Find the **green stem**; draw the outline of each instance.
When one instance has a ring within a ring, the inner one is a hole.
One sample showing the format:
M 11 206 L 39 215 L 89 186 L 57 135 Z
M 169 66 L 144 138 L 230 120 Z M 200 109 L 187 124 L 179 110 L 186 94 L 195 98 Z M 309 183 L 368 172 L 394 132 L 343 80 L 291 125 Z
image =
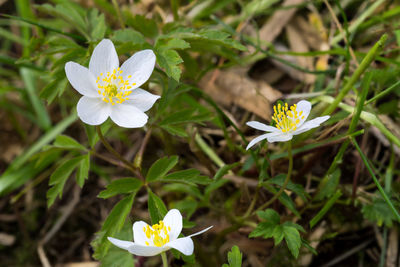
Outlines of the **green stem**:
M 263 205 L 258 208 L 257 210 L 263 210 L 269 206 L 277 199 L 281 196 L 289 182 L 292 174 L 293 166 L 292 144 L 289 140 L 288 147 L 288 155 L 289 163 L 288 172 L 284 182 L 279 191 L 267 202 Z
M 350 137 L 351 141 L 357 150 L 361 157 L 364 163 L 372 177 L 374 182 L 376 185 L 381 195 L 392 211 L 398 221 L 400 221 L 400 215 L 389 198 L 384 190 L 381 186 L 370 165 L 367 158 L 366 157 L 360 148 L 358 144 L 354 138 Z
M 108 151 L 112 154 L 118 159 L 124 163 L 128 169 L 129 169 L 134 173 L 135 173 L 135 169 L 129 161 L 127 160 L 115 150 L 113 148 L 108 142 L 103 135 L 100 126 L 96 126 L 96 130 L 99 137 L 99 138 Z
M 168 260 L 165 252 L 162 252 L 161 255 L 162 260 L 163 264 L 163 267 L 168 267 Z

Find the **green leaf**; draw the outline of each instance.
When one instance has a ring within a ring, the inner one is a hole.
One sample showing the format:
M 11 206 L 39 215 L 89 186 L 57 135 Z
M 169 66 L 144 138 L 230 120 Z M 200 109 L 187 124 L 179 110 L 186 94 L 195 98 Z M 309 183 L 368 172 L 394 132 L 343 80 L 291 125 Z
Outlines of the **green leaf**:
M 307 199 L 307 194 L 301 184 L 295 184 L 292 182 L 290 180 L 286 187 L 286 189 L 288 189 L 292 191 L 302 198 L 305 202 Z M 268 183 L 275 184 L 281 186 L 284 184 L 284 181 L 286 177 L 286 174 L 279 174 L 267 181 L 265 182 Z
M 155 51 L 156 53 L 157 58 L 157 62 L 161 68 L 163 68 L 168 76 L 171 77 L 177 81 L 181 80 L 180 79 L 181 73 L 182 72 L 179 66 L 178 65 L 183 62 L 182 58 L 180 56 L 175 50 L 167 49 L 168 50 Z
M 60 135 L 58 136 L 57 136 L 53 145 L 56 147 L 67 149 L 71 149 L 86 150 L 86 148 L 77 141 L 71 137 L 64 135 Z
M 100 267 L 131 267 L 135 265 L 135 263 L 133 255 L 127 251 L 119 248 L 113 245 L 111 245 L 108 251 L 105 256 L 101 259 L 101 263 Z M 132 224 L 128 223 L 125 223 L 121 231 L 120 231 L 113 237 L 123 240 L 132 240 L 133 233 L 132 232 Z M 104 241 L 108 243 L 108 240 Z
M 293 256 L 296 258 L 298 257 L 300 246 L 301 248 L 301 240 L 300 235 L 297 229 L 293 227 L 289 226 L 284 226 L 283 229 L 284 237 L 288 247 Z
M 71 159 L 70 159 L 61 164 L 53 173 L 50 178 L 49 183 L 49 184 L 53 187 L 48 190 L 47 195 L 47 202 L 49 208 L 54 202 L 57 196 L 62 197 L 62 192 L 65 184 L 72 172 L 79 164 L 84 158 L 81 156 Z
M 341 170 L 339 169 L 334 169 L 336 170 L 324 177 L 319 186 L 317 195 L 315 197 L 316 200 L 321 200 L 334 194 L 339 183 L 340 178 L 341 174 Z
M 201 176 L 199 171 L 195 169 L 186 169 L 188 170 L 184 170 L 171 173 L 162 178 L 162 181 L 169 182 L 175 182 L 186 183 L 192 185 L 200 184 L 205 185 L 209 184 L 212 181 L 206 176 Z
M 242 263 L 242 254 L 239 249 L 238 246 L 233 246 L 230 252 L 228 252 L 228 257 L 229 267 L 241 267 Z
M 274 239 L 275 246 L 279 245 L 283 239 L 284 237 L 284 229 L 282 225 L 276 225 L 273 230 L 272 235 L 272 236 Z
M 268 209 L 264 211 L 257 211 L 257 215 L 262 219 L 267 222 L 271 223 L 271 224 L 275 225 L 280 223 L 280 216 L 275 210 L 271 209 Z
M 171 125 L 161 125 L 161 129 L 162 128 L 168 132 L 172 135 L 182 137 L 188 137 L 187 133 L 186 133 L 185 129 L 179 126 Z
M 178 162 L 178 156 L 171 156 L 170 158 L 166 157 L 164 157 L 158 160 L 152 165 L 147 173 L 146 178 L 146 182 L 151 182 L 156 181 L 163 178 Z
M 87 179 L 89 175 L 90 163 L 90 155 L 89 153 L 84 156 L 82 161 L 80 163 L 77 170 L 76 177 L 77 184 L 82 188 L 86 179 Z
M 118 42 L 126 43 L 127 42 L 131 42 L 136 44 L 140 44 L 145 43 L 145 39 L 143 35 L 139 32 L 129 28 L 126 29 L 118 30 L 114 32 L 112 39 L 113 41 Z
M 314 227 L 322 218 L 330 209 L 334 204 L 337 200 L 342 194 L 340 190 L 337 190 L 335 194 L 325 203 L 323 207 L 310 221 L 310 228 Z
M 88 16 L 88 25 L 90 33 L 91 39 L 94 40 L 98 40 L 103 39 L 107 28 L 105 22 L 104 14 L 99 14 L 98 10 L 96 9 L 91 9 L 88 13 L 87 18 Z
M 167 211 L 167 209 L 165 205 L 161 199 L 157 196 L 149 189 L 148 192 L 148 208 L 152 223 L 153 224 L 155 224 L 162 220 L 165 215 L 166 215 Z
M 258 237 L 262 236 L 264 238 L 269 238 L 273 236 L 274 230 L 277 225 L 270 222 L 262 222 L 257 225 L 257 227 L 249 234 L 249 238 Z
M 135 178 L 123 178 L 116 180 L 112 181 L 108 186 L 107 184 L 106 190 L 101 191 L 97 197 L 102 198 L 106 199 L 116 195 L 119 194 L 135 193 L 139 190 L 142 185 L 142 183 L 139 179 Z
M 216 173 L 213 178 L 213 180 L 218 180 L 222 178 L 225 175 L 232 169 L 236 167 L 241 163 L 237 162 L 236 163 L 225 165 L 220 168 Z
M 171 49 L 185 49 L 190 48 L 190 44 L 182 39 L 174 38 L 167 41 L 164 39 L 158 39 L 157 43 L 156 43 L 155 47 L 160 51 Z
M 384 224 L 388 227 L 392 227 L 393 223 L 393 219 L 394 221 L 396 219 L 392 212 L 390 208 L 383 199 L 379 198 L 375 198 L 371 204 L 364 205 L 362 209 L 362 212 L 365 218 L 369 220 L 374 222 L 380 227 Z
M 128 10 L 124 12 L 124 16 L 126 16 L 125 20 L 128 25 L 132 27 L 136 30 L 140 32 L 145 36 L 153 39 L 154 38 L 158 35 L 158 27 L 155 20 L 153 19 L 148 19 L 141 15 L 136 15 L 132 17 L 130 11 L 129 12 Z
M 113 237 L 117 232 L 121 230 L 127 217 L 130 212 L 132 207 L 135 194 L 132 194 L 127 196 L 117 203 L 112 210 L 105 221 L 101 229 L 97 234 L 97 238 L 91 243 L 94 249 L 93 257 L 99 260 L 103 258 L 107 253 L 111 244 L 107 239 L 107 237 Z

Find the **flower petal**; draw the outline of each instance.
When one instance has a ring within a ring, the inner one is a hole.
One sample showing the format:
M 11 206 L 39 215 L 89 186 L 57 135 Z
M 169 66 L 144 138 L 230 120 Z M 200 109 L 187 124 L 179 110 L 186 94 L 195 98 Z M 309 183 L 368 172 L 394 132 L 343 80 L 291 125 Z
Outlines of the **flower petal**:
M 84 67 L 79 64 L 70 61 L 66 63 L 65 67 L 65 71 L 67 78 L 71 84 L 73 88 L 83 95 L 91 97 L 101 97 L 97 92 L 96 87 L 96 83 L 94 75 L 85 67 Z
M 112 110 L 110 116 L 113 121 L 118 125 L 121 127 L 130 128 L 137 128 L 142 127 L 147 123 L 148 117 L 148 116 L 139 109 L 134 106 L 131 104 L 123 102 L 124 103 L 117 104 L 113 106 L 112 105 Z
M 298 113 L 302 112 L 301 119 L 300 117 L 300 121 L 297 125 L 297 127 L 301 127 L 299 126 L 302 125 L 309 115 L 311 108 L 311 104 L 310 102 L 305 100 L 302 100 L 297 103 L 297 107 L 296 109 Z
M 187 237 L 191 237 L 199 235 L 207 231 L 213 227 L 214 226 L 210 226 L 210 227 L 204 229 L 196 233 L 190 235 Z
M 250 121 L 246 123 L 249 126 L 256 129 L 268 132 L 273 132 L 278 131 L 280 130 L 275 127 L 271 126 L 255 121 Z
M 128 250 L 128 248 L 134 245 L 134 243 L 129 241 L 120 240 L 115 238 L 109 237 L 106 238 L 113 244 L 118 247 L 122 249 Z
M 139 87 L 148 80 L 152 73 L 154 68 L 156 59 L 155 55 L 153 51 L 149 49 L 143 50 L 136 53 L 123 63 L 121 67 L 123 78 L 124 80 L 128 80 L 130 84 L 134 83 L 136 84 L 132 86 L 132 90 Z M 127 77 L 131 75 L 131 78 Z
M 272 143 L 275 142 L 283 142 L 291 140 L 294 137 L 292 136 L 294 135 L 286 133 L 288 134 L 272 135 L 268 137 L 267 138 L 268 142 Z
M 172 241 L 166 244 L 165 247 L 170 247 L 175 249 L 188 256 L 193 254 L 194 246 L 192 239 L 189 237 L 185 237 L 183 238 L 179 238 Z
M 250 141 L 246 148 L 246 150 L 247 150 L 253 146 L 257 143 L 261 141 L 270 137 L 276 136 L 282 134 L 280 131 L 276 131 L 278 132 L 274 132 L 261 135 L 257 137 Z M 269 139 L 268 140 L 269 142 Z
M 182 216 L 178 209 L 171 209 L 165 216 L 163 220 L 164 223 L 167 228 L 170 227 L 169 237 L 171 241 L 177 239 L 182 230 Z
M 146 245 L 146 241 L 147 242 L 151 245 L 153 245 L 153 242 L 151 238 L 147 238 L 145 232 L 144 233 L 143 228 L 147 228 L 148 224 L 143 221 L 138 221 L 133 224 L 133 239 L 136 244 L 142 245 Z
M 295 131 L 292 133 L 295 135 L 303 133 L 309 130 L 317 127 L 321 125 L 320 124 L 324 122 L 330 118 L 330 116 L 324 116 L 322 117 L 318 117 L 309 121 L 308 121 L 303 124 Z
M 148 246 L 142 245 L 134 243 L 133 245 L 128 248 L 128 251 L 132 254 L 139 256 L 154 256 L 161 253 L 162 252 L 167 250 L 170 249 L 166 247 Z
M 161 97 L 160 96 L 152 94 L 142 89 L 138 88 L 133 90 L 131 94 L 129 96 L 129 100 L 127 100 L 123 103 L 128 103 L 136 107 L 142 111 L 145 112 L 151 108 L 154 104 L 156 100 L 157 100 Z
M 108 117 L 111 113 L 111 109 L 109 104 L 104 102 L 99 98 L 94 98 L 83 96 L 78 102 L 77 106 L 77 110 L 79 118 L 85 123 L 91 125 L 98 125 L 103 123 Z
M 104 73 L 110 72 L 119 67 L 119 61 L 117 53 L 113 44 L 111 40 L 107 39 L 103 39 L 94 49 L 89 63 L 89 67 L 90 73 L 91 71 L 96 78 L 102 73 L 106 74 Z

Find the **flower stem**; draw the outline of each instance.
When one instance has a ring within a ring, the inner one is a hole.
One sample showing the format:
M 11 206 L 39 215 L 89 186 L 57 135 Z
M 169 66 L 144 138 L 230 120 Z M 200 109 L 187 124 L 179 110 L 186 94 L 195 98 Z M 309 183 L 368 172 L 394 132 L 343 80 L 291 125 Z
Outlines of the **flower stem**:
M 162 260 L 163 264 L 163 267 L 168 267 L 168 260 L 165 252 L 162 252 L 161 255 Z
M 289 141 L 288 146 L 288 155 L 289 163 L 288 172 L 283 184 L 278 192 L 267 202 L 258 208 L 257 210 L 263 210 L 272 204 L 275 200 L 279 198 L 286 188 L 290 180 L 292 173 L 293 167 L 293 163 L 292 146 L 291 141 Z
M 97 133 L 99 137 L 99 138 L 108 151 L 121 161 L 123 162 L 125 166 L 133 172 L 136 173 L 135 170 L 135 169 L 129 161 L 125 159 L 122 155 L 115 150 L 113 148 L 108 142 L 103 135 L 100 126 L 96 126 Z

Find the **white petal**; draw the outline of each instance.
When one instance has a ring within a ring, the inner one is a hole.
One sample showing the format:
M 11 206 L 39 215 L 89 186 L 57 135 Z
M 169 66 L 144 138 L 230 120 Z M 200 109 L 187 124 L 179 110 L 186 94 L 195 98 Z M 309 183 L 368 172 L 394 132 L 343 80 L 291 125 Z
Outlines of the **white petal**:
M 165 247 L 147 246 L 134 243 L 133 245 L 128 248 L 128 251 L 133 254 L 139 256 L 154 256 L 161 253 L 162 252 L 167 250 L 170 248 Z
M 257 143 L 265 139 L 268 139 L 269 142 L 269 139 L 267 138 L 275 136 L 282 134 L 281 131 L 276 131 L 276 132 L 264 134 L 257 137 L 250 141 L 250 142 L 246 148 L 246 150 L 247 150 L 253 146 Z
M 119 67 L 119 61 L 117 53 L 113 44 L 111 40 L 107 39 L 103 39 L 94 49 L 89 64 L 89 70 L 93 73 L 96 78 L 102 73 L 106 75 L 105 73 L 110 72 Z
M 273 132 L 278 131 L 280 130 L 275 127 L 271 126 L 255 121 L 250 121 L 246 123 L 249 126 L 256 129 L 268 132 Z
M 135 244 L 133 242 L 121 240 L 110 237 L 107 237 L 108 240 L 116 246 L 122 249 L 129 250 L 127 249 Z
M 65 66 L 65 70 L 67 78 L 71 84 L 73 88 L 83 95 L 93 97 L 100 97 L 96 89 L 96 83 L 94 75 L 87 68 L 80 65 L 74 62 L 67 62 Z
M 98 125 L 103 123 L 108 117 L 111 113 L 111 109 L 109 104 L 104 102 L 99 98 L 91 98 L 84 95 L 78 102 L 77 106 L 77 110 L 79 118 L 85 123 L 91 125 Z
M 196 233 L 190 235 L 187 237 L 191 237 L 199 235 L 207 231 L 213 227 L 214 226 L 210 226 L 210 227 L 204 229 Z
M 185 237 L 183 238 L 179 238 L 170 242 L 165 245 L 165 247 L 170 247 L 175 249 L 188 256 L 193 254 L 194 246 L 192 239 L 189 237 Z
M 295 135 L 303 133 L 309 130 L 317 127 L 321 125 L 320 124 L 324 122 L 330 118 L 330 116 L 325 116 L 321 117 L 318 117 L 309 121 L 306 122 L 302 125 L 295 131 L 292 133 Z
M 128 103 L 122 102 L 124 103 L 117 104 L 113 106 L 112 105 L 112 110 L 110 116 L 113 121 L 118 125 L 121 127 L 130 128 L 137 128 L 142 127 L 147 123 L 148 117 L 148 116 L 139 109 L 132 105 Z
M 132 89 L 138 88 L 140 86 L 148 80 L 152 73 L 155 65 L 156 58 L 154 52 L 148 49 L 147 50 L 143 50 L 136 53 L 123 63 L 121 67 L 122 73 L 124 80 L 129 80 L 129 84 L 136 83 L 132 87 Z M 128 76 L 133 76 L 129 79 Z
M 302 125 L 309 115 L 311 108 L 311 104 L 310 102 L 305 100 L 302 100 L 297 103 L 297 107 L 296 109 L 298 113 L 302 112 L 302 116 L 301 114 L 300 122 L 297 125 L 298 128 L 301 124 Z
M 164 223 L 167 227 L 168 229 L 168 225 L 171 229 L 170 233 L 169 231 L 169 236 L 171 241 L 177 239 L 182 230 L 182 216 L 178 209 L 171 209 L 165 216 L 163 220 Z
M 276 135 L 272 136 L 272 135 L 267 138 L 268 142 L 272 143 L 275 142 L 283 142 L 291 140 L 293 137 L 293 135 L 291 134 L 279 134 L 281 135 Z
M 138 221 L 133 224 L 133 239 L 136 244 L 142 245 L 146 245 L 146 241 L 147 242 L 151 245 L 153 245 L 153 241 L 151 239 L 147 238 L 145 232 L 144 233 L 143 228 L 147 228 L 148 224 L 143 221 Z
M 133 105 L 142 111 L 145 112 L 151 108 L 154 104 L 156 100 L 157 100 L 161 97 L 160 96 L 152 94 L 142 89 L 138 88 L 133 90 L 131 94 L 129 96 L 129 100 L 127 100 L 123 103 L 128 103 Z

